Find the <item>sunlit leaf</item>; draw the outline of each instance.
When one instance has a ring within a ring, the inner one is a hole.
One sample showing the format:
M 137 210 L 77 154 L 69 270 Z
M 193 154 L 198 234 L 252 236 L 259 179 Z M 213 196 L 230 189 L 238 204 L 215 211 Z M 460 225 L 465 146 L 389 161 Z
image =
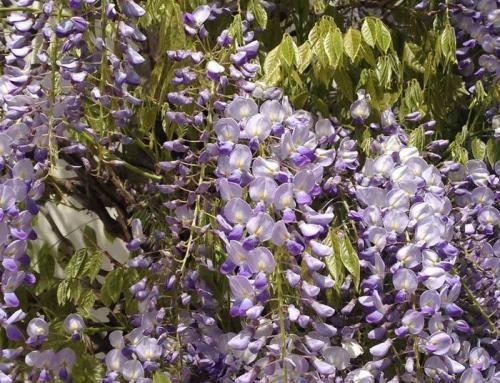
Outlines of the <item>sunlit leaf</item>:
M 326 54 L 328 58 L 329 64 L 333 67 L 337 67 L 342 57 L 343 51 L 343 41 L 341 32 L 338 30 L 333 31 L 329 31 L 325 37 L 323 41 Z
M 80 276 L 83 272 L 86 263 L 88 259 L 87 256 L 87 249 L 81 249 L 74 254 L 71 258 L 65 268 L 65 272 L 66 278 L 76 278 Z
M 241 44 L 242 46 L 243 40 L 242 19 L 240 14 L 237 14 L 233 19 L 233 20 L 228 29 L 230 34 L 240 46 Z
M 63 305 L 69 300 L 70 296 L 70 284 L 68 280 L 64 280 L 59 283 L 57 290 L 57 300 L 59 305 Z
M 313 56 L 311 45 L 308 40 L 305 43 L 298 47 L 299 54 L 298 59 L 299 63 L 298 68 L 298 72 L 301 73 L 305 71 L 305 70 L 309 65 Z
M 279 83 L 281 76 L 281 63 L 280 46 L 277 46 L 267 54 L 264 63 L 263 67 L 265 75 L 264 81 L 270 86 Z
M 91 316 L 91 311 L 93 307 L 96 300 L 96 296 L 92 290 L 86 290 L 80 297 L 78 301 L 78 313 L 84 317 L 85 318 L 87 318 Z
M 353 63 L 354 62 L 359 52 L 361 45 L 361 33 L 357 30 L 351 27 L 347 32 L 344 37 L 344 48 L 346 53 Z
M 248 5 L 248 10 L 251 11 L 254 16 L 256 21 L 260 28 L 265 29 L 267 25 L 267 21 L 268 19 L 267 14 L 265 10 L 261 4 L 259 0 L 250 0 L 249 4 Z
M 440 43 L 439 45 L 441 49 L 442 54 L 446 61 L 456 62 L 456 43 L 455 32 L 451 25 L 446 25 L 445 29 L 442 32 L 440 38 Z
M 334 229 L 330 229 L 329 234 L 327 238 L 326 244 L 332 245 L 333 253 L 324 259 L 328 270 L 330 274 L 335 282 L 335 289 L 339 292 L 343 282 L 345 278 L 344 271 L 344 267 L 340 257 L 341 251 L 341 245 L 339 239 L 336 234 Z
M 290 67 L 296 64 L 298 60 L 299 54 L 298 48 L 295 42 L 290 35 L 286 34 L 283 39 L 280 45 L 280 53 L 282 57 L 284 62 Z
M 363 38 L 368 45 L 373 48 L 375 46 L 377 39 L 377 25 L 376 20 L 370 17 L 366 17 L 362 25 L 361 31 L 362 35 Z
M 377 19 L 376 26 L 377 33 L 376 34 L 376 42 L 378 47 L 385 53 L 387 53 L 387 52 L 390 47 L 392 43 L 392 40 L 391 35 L 389 30 L 382 21 Z
M 339 239 L 341 246 L 342 251 L 341 256 L 341 260 L 346 269 L 348 270 L 352 277 L 354 285 L 356 289 L 359 287 L 360 279 L 360 265 L 358 256 L 356 251 L 352 245 L 348 236 L 343 232 L 343 239 Z
M 472 152 L 475 160 L 483 160 L 485 156 L 486 152 L 486 145 L 483 141 L 476 137 L 472 140 L 471 145 Z
M 101 268 L 103 257 L 102 252 L 98 250 L 96 250 L 87 253 L 87 258 L 86 262 L 82 271 L 82 275 L 88 277 L 92 283 L 95 279 Z
M 157 371 L 153 376 L 153 383 L 171 383 L 171 381 L 169 377 L 163 373 L 159 371 Z
M 416 127 L 410 134 L 409 141 L 409 145 L 412 146 L 416 147 L 419 151 L 421 154 L 423 150 L 425 142 L 425 137 L 424 132 L 425 134 L 423 127 Z

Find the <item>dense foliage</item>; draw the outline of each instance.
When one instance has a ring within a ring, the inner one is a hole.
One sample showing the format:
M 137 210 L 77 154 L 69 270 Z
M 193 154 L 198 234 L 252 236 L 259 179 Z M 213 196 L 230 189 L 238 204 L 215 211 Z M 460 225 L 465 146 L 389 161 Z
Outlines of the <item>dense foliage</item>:
M 0 237 L 1 283 L 0 382 L 240 382 L 500 382 L 500 215 L 498 204 L 500 197 L 500 10 L 495 0 L 400 1 L 246 0 L 205 2 L 198 0 L 2 0 L 0 47 Z M 123 264 L 101 247 L 91 226 L 81 227 L 85 247 L 77 247 L 59 231 L 45 208 L 49 202 L 95 213 L 104 224 L 107 238 L 125 241 L 130 258 Z M 60 239 L 55 244 L 39 242 L 39 215 L 44 215 Z M 61 165 L 70 176 L 61 177 Z

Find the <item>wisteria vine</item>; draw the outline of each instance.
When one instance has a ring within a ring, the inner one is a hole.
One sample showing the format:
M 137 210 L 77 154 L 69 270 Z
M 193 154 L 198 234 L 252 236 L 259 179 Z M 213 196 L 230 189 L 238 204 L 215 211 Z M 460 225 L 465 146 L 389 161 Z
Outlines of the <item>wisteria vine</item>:
M 153 58 L 147 53 L 150 30 L 141 23 L 154 22 L 153 6 L 129 0 L 16 1 L 0 9 L 0 15 L 6 14 L 1 78 L 0 181 L 1 337 L 0 382 L 88 381 L 154 383 L 177 382 L 499 382 L 500 218 L 500 163 L 490 145 L 498 145 L 498 100 L 478 106 L 487 129 L 473 131 L 480 116 L 471 121 L 472 106 L 458 143 L 444 138 L 430 112 L 423 107 L 402 115 L 408 109 L 399 104 L 382 108 L 372 100 L 373 84 L 361 76 L 364 86 L 343 110 L 339 101 L 337 114 L 319 103 L 304 106 L 289 84 L 269 86 L 270 69 L 261 40 L 268 17 L 280 12 L 280 4 L 255 0 L 237 4 L 158 5 L 158 14 L 167 10 L 171 29 L 179 22 L 183 47 L 174 44 Z M 92 200 L 89 182 L 114 188 L 97 208 L 88 201 L 81 204 L 88 209 L 115 208 L 113 219 L 100 210 L 99 217 L 113 221 L 131 256 L 126 264 L 119 264 L 110 257 L 111 271 L 101 272 L 103 252 L 76 251 L 63 266 L 65 277 L 54 289 L 63 317 L 41 298 L 44 260 L 48 253 L 33 254 L 37 217 L 52 196 L 78 194 Z M 438 14 L 455 28 L 457 71 L 474 108 L 498 87 L 498 4 L 493 0 L 445 2 L 431 11 L 426 0 L 412 7 L 418 13 Z M 359 50 L 370 63 L 369 49 L 380 45 L 387 55 L 388 47 L 372 29 L 371 19 L 357 33 L 367 41 L 353 53 L 356 32 L 346 32 L 345 51 L 352 65 Z M 277 48 L 284 61 L 273 63 L 283 70 L 309 58 L 301 73 L 315 59 L 287 34 Z M 474 155 L 482 149 L 482 159 L 463 158 L 466 128 L 489 143 L 473 141 Z M 86 181 L 84 186 L 58 179 L 57 169 L 61 165 Z M 346 91 L 345 70 L 338 66 L 332 73 L 335 92 Z M 161 92 L 147 95 L 147 80 L 159 75 L 166 85 L 152 88 Z M 327 62 L 345 61 L 326 44 L 324 54 Z M 106 307 L 111 321 L 99 321 L 91 312 Z M 147 120 L 147 131 L 138 129 Z M 325 32 L 333 40 L 336 31 Z

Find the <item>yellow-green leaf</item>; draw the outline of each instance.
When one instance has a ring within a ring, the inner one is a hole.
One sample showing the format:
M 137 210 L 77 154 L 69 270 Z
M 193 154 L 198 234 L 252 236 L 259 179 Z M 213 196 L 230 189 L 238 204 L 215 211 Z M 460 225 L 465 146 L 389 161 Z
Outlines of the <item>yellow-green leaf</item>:
M 342 252 L 341 257 L 342 262 L 346 269 L 348 270 L 352 277 L 355 288 L 358 289 L 360 281 L 360 267 L 359 258 L 357 252 L 352 245 L 348 236 L 343 232 L 343 240 L 341 243 Z
M 267 25 L 267 21 L 268 19 L 267 14 L 265 10 L 261 4 L 259 0 L 251 0 L 248 5 L 248 9 L 251 11 L 255 18 L 256 23 L 258 24 L 260 28 L 265 29 Z
M 357 30 L 351 27 L 347 32 L 344 37 L 344 48 L 347 55 L 348 55 L 352 62 L 354 62 L 359 52 L 361 45 L 361 33 Z
M 157 371 L 153 376 L 153 383 L 171 383 L 171 381 L 169 377 L 163 373 L 159 371 Z
M 443 31 L 440 36 L 440 44 L 441 52 L 446 61 L 456 62 L 456 40 L 455 33 L 451 25 L 447 25 Z
M 242 21 L 240 13 L 234 17 L 232 22 L 229 27 L 229 34 L 234 38 L 237 43 L 241 45 L 243 41 Z
M 486 150 L 486 156 L 492 168 L 494 168 L 496 163 L 496 162 L 500 160 L 500 150 L 498 147 L 498 145 L 493 138 L 490 138 L 487 143 Z
M 386 54 L 388 50 L 391 45 L 392 41 L 391 35 L 389 30 L 382 21 L 377 19 L 376 24 L 377 33 L 376 34 L 376 42 L 378 47 Z
M 410 43 L 405 43 L 403 53 L 403 62 L 407 65 L 412 69 L 420 73 L 424 73 L 425 69 L 421 62 L 419 61 L 417 56 L 421 55 L 422 50 L 423 49 L 416 44 Z
M 471 147 L 473 155 L 476 160 L 483 160 L 485 156 L 486 152 L 486 145 L 483 141 L 476 137 L 472 140 Z
M 425 135 L 424 136 L 424 131 L 423 127 L 418 127 L 411 132 L 409 139 L 409 146 L 413 146 L 415 147 L 421 152 L 423 151 Z
M 283 40 L 280 44 L 280 53 L 282 57 L 284 62 L 290 67 L 297 63 L 297 59 L 299 55 L 298 48 L 295 43 L 295 42 L 290 35 L 286 34 L 283 39 Z
M 64 280 L 60 282 L 58 286 L 56 295 L 58 304 L 63 305 L 69 300 L 70 296 L 70 284 L 68 280 Z
M 468 154 L 467 150 L 463 147 L 458 145 L 452 145 L 450 146 L 451 150 L 452 159 L 457 162 L 459 162 L 464 165 L 467 163 L 468 159 Z
M 331 245 L 333 252 L 331 255 L 325 258 L 325 263 L 330 274 L 334 280 L 335 284 L 335 288 L 338 293 L 343 282 L 345 278 L 344 271 L 344 267 L 342 263 L 340 255 L 341 253 L 341 245 L 338 237 L 336 233 L 333 229 L 330 229 L 329 234 L 327 238 L 326 244 Z
M 311 29 L 308 35 L 308 40 L 314 48 L 321 40 L 320 30 L 319 23 L 316 23 Z
M 263 67 L 265 75 L 264 81 L 270 86 L 275 85 L 280 82 L 281 78 L 281 62 L 280 47 L 279 45 L 267 53 L 264 63 Z
M 298 48 L 298 53 L 299 51 L 298 58 L 298 72 L 301 73 L 308 67 L 311 61 L 312 57 L 312 53 L 311 44 L 307 41 L 299 47 Z
M 338 30 L 334 31 L 329 31 L 325 37 L 323 41 L 324 48 L 330 65 L 333 67 L 337 67 L 342 57 L 343 51 L 343 41 L 341 32 Z
M 373 48 L 375 46 L 377 39 L 377 29 L 376 20 L 370 17 L 366 17 L 364 21 L 362 26 L 361 31 L 363 38 L 368 45 Z

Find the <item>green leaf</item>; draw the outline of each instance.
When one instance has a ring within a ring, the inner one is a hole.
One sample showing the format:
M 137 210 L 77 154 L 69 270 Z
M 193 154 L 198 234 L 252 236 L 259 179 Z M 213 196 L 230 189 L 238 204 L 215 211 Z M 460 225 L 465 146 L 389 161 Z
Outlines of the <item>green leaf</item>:
M 377 39 L 377 26 L 376 19 L 370 18 L 372 17 L 367 17 L 364 21 L 361 30 L 362 36 L 364 40 L 369 46 L 373 48 L 375 46 Z
M 242 20 L 240 14 L 237 14 L 233 19 L 232 23 L 231 24 L 228 29 L 229 33 L 240 46 L 243 42 Z
M 486 150 L 486 157 L 488 160 L 492 168 L 494 168 L 496 163 L 496 162 L 500 160 L 500 151 L 498 147 L 498 145 L 493 138 L 490 138 L 487 143 Z
M 87 249 L 80 249 L 73 255 L 68 263 L 65 268 L 65 274 L 66 278 L 76 278 L 82 275 L 85 265 L 87 261 Z
M 461 132 L 457 133 L 453 142 L 454 145 L 459 146 L 463 145 L 465 142 L 467 138 L 468 134 L 468 130 L 466 125 L 464 125 Z
M 340 289 L 345 278 L 344 271 L 344 267 L 340 257 L 341 251 L 341 247 L 340 242 L 334 230 L 330 228 L 329 234 L 324 243 L 331 246 L 334 252 L 329 256 L 325 258 L 325 263 L 330 274 L 335 282 L 335 288 L 337 292 L 340 292 Z
M 163 373 L 159 371 L 157 371 L 153 376 L 153 383 L 171 383 L 171 382 L 170 378 Z
M 344 37 L 344 48 L 346 53 L 353 63 L 354 62 L 359 52 L 361 45 L 361 33 L 357 30 L 351 27 L 347 32 Z
M 298 49 L 294 41 L 290 35 L 286 34 L 283 39 L 280 45 L 280 53 L 285 63 L 290 67 L 296 64 L 298 59 L 299 55 Z
M 366 156 L 369 157 L 370 155 L 370 150 L 372 139 L 371 134 L 369 129 L 365 129 L 363 132 L 361 142 L 361 147 Z
M 429 53 L 429 54 L 426 59 L 424 66 L 424 86 L 426 89 L 431 78 L 435 75 L 437 66 L 436 59 L 433 53 Z
M 353 84 L 348 72 L 344 69 L 337 69 L 334 73 L 334 80 L 336 85 L 342 96 L 348 100 L 348 101 L 352 102 L 354 98 L 354 91 Z
M 409 140 L 409 146 L 413 146 L 417 148 L 421 154 L 424 148 L 425 138 L 424 131 L 423 127 L 418 127 L 413 130 L 410 135 Z
M 309 98 L 310 94 L 308 91 L 303 91 L 291 97 L 291 100 L 294 106 L 299 109 L 303 107 L 305 103 Z
M 373 53 L 373 50 L 367 45 L 363 43 L 361 46 L 361 54 L 364 59 L 371 67 L 375 67 L 377 64 L 377 62 Z
M 475 84 L 475 97 L 473 98 L 479 102 L 483 102 L 488 96 L 488 95 L 484 88 L 482 80 L 478 80 Z
M 263 67 L 265 75 L 264 81 L 267 85 L 272 86 L 278 84 L 281 80 L 281 62 L 280 47 L 279 45 L 267 53 L 264 63 Z
M 322 75 L 325 71 L 323 70 L 326 68 L 330 68 L 330 62 L 325 48 L 325 44 L 322 43 L 318 44 L 313 47 L 313 51 L 317 58 L 317 64 L 319 64 L 319 66 L 323 72 Z M 317 69 L 318 65 L 315 65 Z M 320 40 L 320 42 L 324 41 Z
M 83 292 L 78 301 L 78 305 L 77 309 L 79 314 L 83 316 L 85 318 L 87 318 L 91 316 L 91 311 L 93 307 L 96 300 L 96 296 L 92 290 L 85 290 L 87 291 Z
M 352 276 L 354 285 L 356 290 L 359 288 L 360 278 L 360 265 L 358 256 L 356 251 L 353 247 L 350 241 L 348 236 L 342 231 L 342 238 L 338 236 L 341 247 L 341 260 L 343 264 Z
M 110 305 L 117 302 L 122 292 L 124 281 L 124 272 L 123 268 L 118 268 L 108 273 L 108 274 L 105 278 L 101 288 L 101 298 L 102 302 L 106 305 Z
M 451 152 L 452 158 L 454 161 L 459 162 L 464 165 L 467 163 L 468 159 L 468 154 L 467 150 L 463 147 L 458 145 L 451 145 Z
M 55 266 L 55 262 L 54 257 L 51 252 L 48 244 L 44 243 L 42 247 L 37 254 L 37 262 L 39 273 L 42 278 L 49 279 L 53 278 L 54 274 Z
M 312 52 L 311 45 L 308 40 L 305 43 L 298 47 L 299 54 L 298 59 L 299 63 L 298 67 L 298 71 L 299 73 L 303 73 L 306 68 L 308 67 L 311 61 L 313 55 Z
M 473 139 L 471 143 L 471 147 L 474 159 L 483 161 L 482 160 L 484 159 L 486 152 L 486 145 L 483 141 L 476 137 L 476 138 Z
M 318 46 L 322 40 L 322 38 L 320 28 L 320 24 L 316 23 L 311 29 L 309 32 L 308 36 L 308 40 L 314 49 L 317 44 Z
M 386 54 L 388 50 L 391 45 L 392 41 L 391 35 L 389 30 L 384 24 L 382 21 L 377 19 L 376 26 L 377 33 L 376 34 L 376 42 L 378 47 Z
M 87 352 L 82 350 L 78 353 L 78 357 L 76 363 L 73 367 L 71 372 L 71 376 L 75 383 L 97 383 L 101 381 L 105 374 L 104 366 L 102 362 L 92 356 Z
M 336 68 L 342 58 L 343 52 L 343 44 L 342 33 L 338 30 L 333 31 L 329 31 L 323 40 L 323 44 L 330 66 Z
M 377 78 L 384 89 L 385 88 L 389 88 L 392 80 L 392 71 L 393 67 L 391 61 L 389 60 L 389 56 L 382 56 L 377 59 L 376 72 Z
M 266 11 L 258 0 L 250 0 L 249 4 L 248 5 L 248 10 L 250 10 L 253 15 L 254 15 L 256 23 L 258 24 L 261 29 L 265 29 L 267 25 L 267 21 L 268 19 Z
M 70 284 L 68 280 L 64 280 L 59 283 L 56 296 L 57 296 L 57 300 L 58 304 L 62 306 L 63 305 L 69 300 L 70 296 Z
M 455 33 L 452 27 L 448 24 L 443 31 L 440 36 L 440 44 L 441 52 L 446 62 L 456 62 L 456 40 Z
M 95 230 L 91 227 L 87 225 L 86 225 L 83 231 L 83 241 L 86 247 L 89 248 L 97 248 L 97 238 Z
M 408 66 L 415 71 L 420 73 L 424 73 L 425 69 L 421 62 L 420 62 L 419 58 L 421 54 L 422 50 L 419 46 L 413 43 L 406 42 L 404 46 L 403 55 L 403 60 L 404 64 Z
M 404 97 L 402 101 L 402 105 L 399 114 L 402 119 L 406 114 L 417 111 L 426 112 L 426 109 L 424 93 L 417 79 L 413 79 L 407 83 L 405 92 Z
M 87 254 L 87 259 L 85 264 L 83 268 L 82 275 L 89 277 L 89 278 L 92 283 L 95 279 L 101 268 L 103 257 L 101 251 L 94 251 Z

